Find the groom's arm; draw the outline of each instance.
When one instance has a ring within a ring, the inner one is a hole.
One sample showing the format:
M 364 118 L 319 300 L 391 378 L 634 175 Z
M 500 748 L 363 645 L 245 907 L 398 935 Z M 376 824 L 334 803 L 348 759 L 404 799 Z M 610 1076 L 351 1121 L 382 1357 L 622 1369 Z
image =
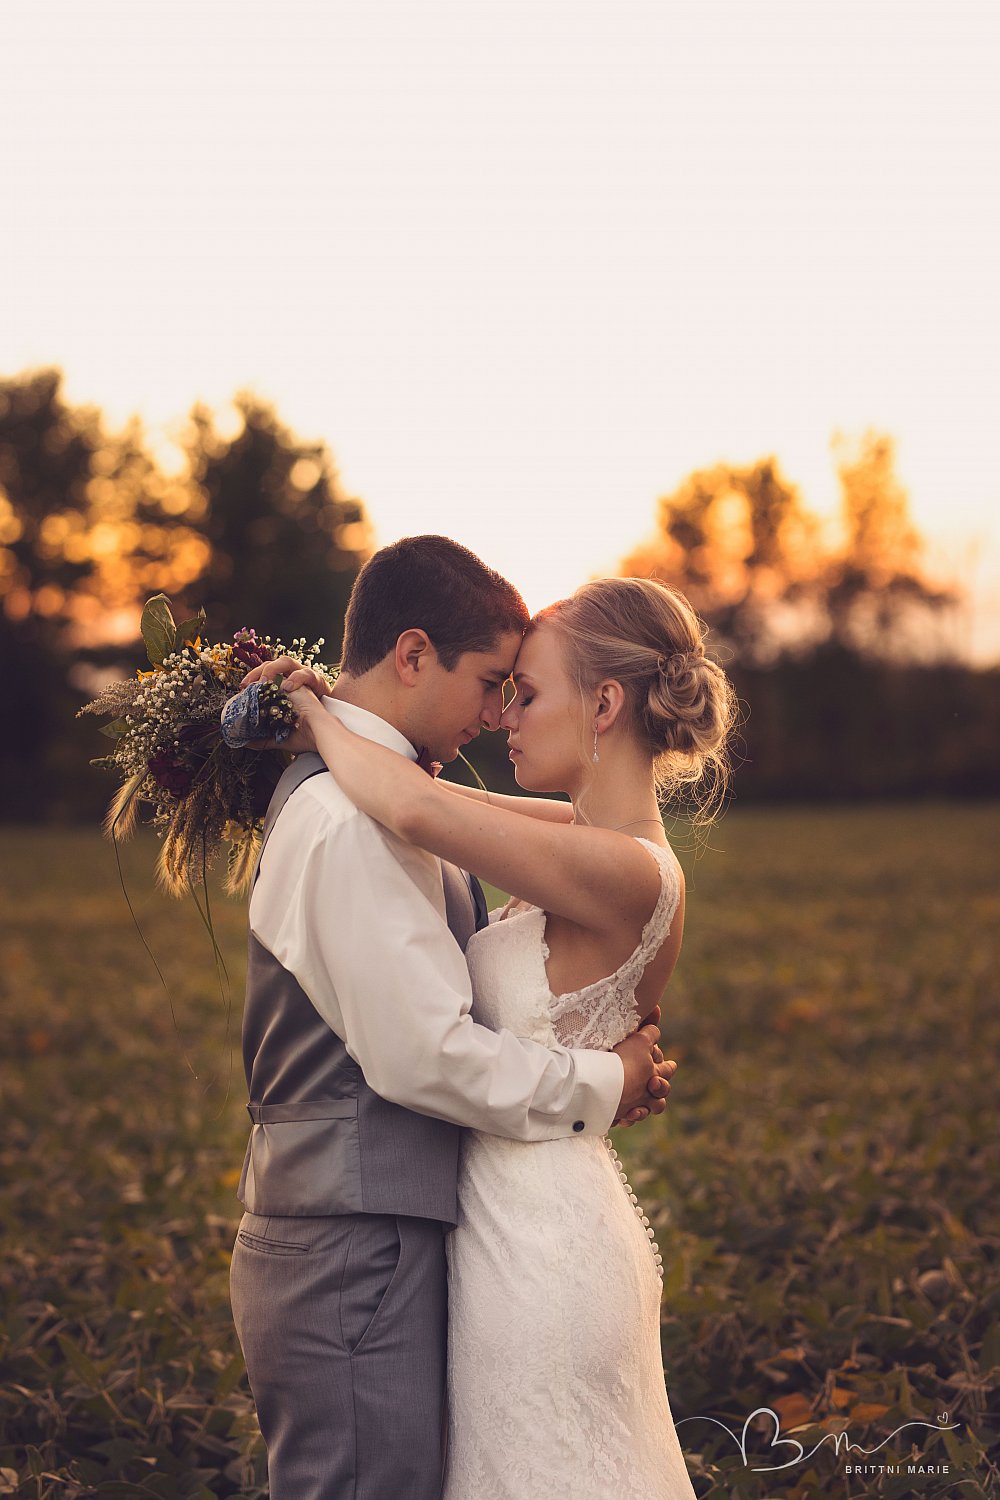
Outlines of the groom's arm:
M 384 1098 L 415 1111 L 517 1140 L 538 1140 L 583 1133 L 606 1134 L 618 1112 L 626 1072 L 616 1053 L 550 1047 L 476 1024 L 471 1017 L 471 986 L 464 958 L 443 917 L 439 868 L 434 858 L 395 839 L 362 813 L 331 810 L 326 778 L 314 778 L 291 797 L 271 832 L 251 902 L 250 917 L 252 932 L 293 976 L 360 1066 L 370 1087 Z

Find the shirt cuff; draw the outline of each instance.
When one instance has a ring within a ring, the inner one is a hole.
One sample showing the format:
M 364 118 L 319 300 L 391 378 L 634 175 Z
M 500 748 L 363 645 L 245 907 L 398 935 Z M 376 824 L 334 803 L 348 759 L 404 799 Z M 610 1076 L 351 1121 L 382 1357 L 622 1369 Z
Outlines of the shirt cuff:
M 573 1133 L 606 1135 L 616 1116 L 621 1099 L 625 1078 L 624 1065 L 617 1053 L 574 1048 L 577 1084 L 572 1103 L 570 1121 Z

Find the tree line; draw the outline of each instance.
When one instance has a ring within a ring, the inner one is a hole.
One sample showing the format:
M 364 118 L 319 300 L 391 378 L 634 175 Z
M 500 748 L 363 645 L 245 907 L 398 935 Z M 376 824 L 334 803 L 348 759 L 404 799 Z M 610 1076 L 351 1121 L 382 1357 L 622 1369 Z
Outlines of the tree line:
M 69 403 L 59 371 L 49 369 L 0 380 L 0 637 L 8 706 L 0 746 L 0 819 L 24 821 L 94 818 L 110 793 L 107 780 L 87 763 L 100 749 L 75 711 L 108 677 L 132 672 L 141 659 L 137 622 L 143 599 L 162 590 L 190 613 L 204 603 L 213 639 L 247 624 L 283 637 L 325 638 L 324 659 L 336 661 L 350 585 L 373 545 L 364 503 L 345 494 L 329 447 L 302 441 L 266 402 L 244 392 L 235 398 L 235 430 L 199 403 L 186 418 L 169 465 L 136 419 L 113 431 L 97 408 Z M 621 572 L 660 577 L 682 588 L 711 627 L 711 642 L 728 666 L 745 707 L 734 788 L 737 798 L 996 794 L 1000 787 L 995 749 L 1000 721 L 1000 672 L 974 670 L 962 661 L 954 628 L 962 594 L 928 579 L 922 543 L 895 472 L 891 438 L 868 432 L 857 444 L 840 444 L 842 534 L 832 543 L 773 457 L 742 468 L 720 465 L 696 472 L 659 503 L 654 535 L 624 558 Z M 480 768 L 493 784 L 511 783 L 503 742 L 484 735 L 476 747 Z

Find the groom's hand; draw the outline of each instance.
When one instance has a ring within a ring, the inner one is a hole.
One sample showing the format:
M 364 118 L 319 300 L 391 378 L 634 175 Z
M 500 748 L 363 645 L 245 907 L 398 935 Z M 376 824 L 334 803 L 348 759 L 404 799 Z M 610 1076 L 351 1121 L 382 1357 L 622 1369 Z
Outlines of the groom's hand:
M 653 1114 L 664 1113 L 670 1088 L 670 1080 L 677 1068 L 677 1062 L 664 1058 L 659 1045 L 659 1028 L 660 1010 L 657 1005 L 643 1020 L 638 1029 L 613 1049 L 621 1057 L 625 1071 L 625 1083 L 614 1125 L 632 1125 Z

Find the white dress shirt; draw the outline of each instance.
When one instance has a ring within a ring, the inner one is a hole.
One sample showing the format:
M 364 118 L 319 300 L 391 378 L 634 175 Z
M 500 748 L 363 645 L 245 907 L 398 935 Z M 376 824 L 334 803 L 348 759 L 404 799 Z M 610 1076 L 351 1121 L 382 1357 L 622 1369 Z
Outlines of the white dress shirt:
M 361 1068 L 368 1085 L 384 1099 L 423 1114 L 515 1140 L 545 1140 L 577 1133 L 606 1133 L 617 1113 L 625 1074 L 616 1053 L 543 1046 L 503 1030 L 496 1032 L 473 1021 L 471 985 L 463 954 L 447 926 L 440 859 L 401 840 L 349 801 L 332 774 L 313 776 L 302 784 L 281 810 L 268 839 L 250 902 L 249 919 L 253 935 L 289 971 Z M 389 723 L 367 710 L 327 697 L 323 706 L 354 732 L 416 760 L 415 748 Z

